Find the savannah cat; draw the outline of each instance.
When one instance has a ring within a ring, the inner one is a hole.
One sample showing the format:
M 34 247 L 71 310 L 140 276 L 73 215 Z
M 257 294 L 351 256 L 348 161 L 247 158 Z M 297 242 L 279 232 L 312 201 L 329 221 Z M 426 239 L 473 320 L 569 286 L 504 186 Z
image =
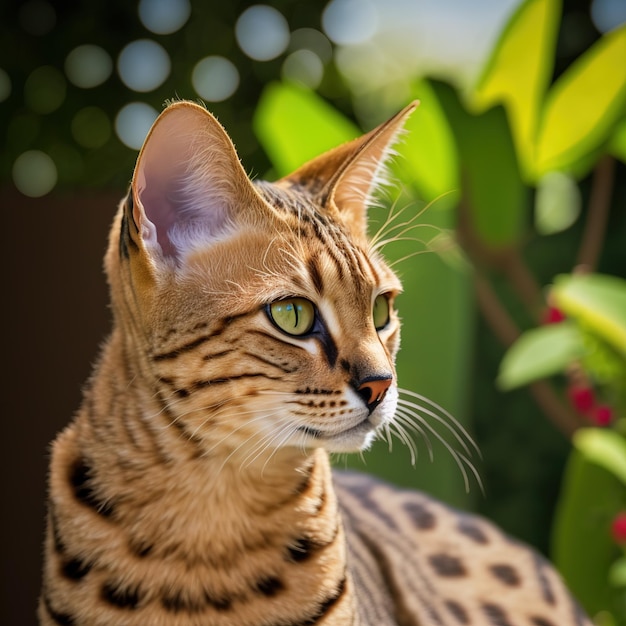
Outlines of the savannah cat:
M 54 442 L 51 462 L 45 560 L 39 619 L 44 625 L 216 625 L 398 625 L 581 626 L 590 624 L 546 560 L 480 518 L 454 510 L 422 494 L 396 488 L 358 473 L 330 471 L 329 453 L 364 450 L 377 433 L 386 433 L 406 402 L 399 398 L 393 361 L 399 345 L 399 320 L 392 304 L 401 284 L 366 234 L 366 210 L 385 161 L 413 105 L 364 136 L 328 152 L 275 183 L 250 182 L 224 129 L 204 107 L 182 100 L 164 108 L 140 151 L 130 189 L 113 222 L 105 263 L 115 321 L 75 418 Z

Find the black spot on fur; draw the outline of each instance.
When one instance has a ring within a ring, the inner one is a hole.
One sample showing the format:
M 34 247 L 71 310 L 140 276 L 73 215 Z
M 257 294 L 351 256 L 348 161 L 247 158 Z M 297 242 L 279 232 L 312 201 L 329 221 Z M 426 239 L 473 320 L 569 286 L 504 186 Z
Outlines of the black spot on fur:
M 64 577 L 71 580 L 76 581 L 80 580 L 86 576 L 91 569 L 92 565 L 78 558 L 72 558 L 72 559 L 64 561 L 61 566 L 61 572 Z
M 288 547 L 289 559 L 297 563 L 305 561 L 309 558 L 314 551 L 316 547 L 307 537 L 297 538 L 292 545 Z
M 435 571 L 439 576 L 446 577 L 461 577 L 466 575 L 466 570 L 462 562 L 456 557 L 442 553 L 430 555 L 429 557 L 429 561 Z
M 554 626 L 554 623 L 550 620 L 537 616 L 533 616 L 532 618 L 531 616 L 531 621 L 534 626 Z
M 205 611 L 210 607 L 218 611 L 227 611 L 231 609 L 232 605 L 232 601 L 230 598 L 216 597 L 205 591 L 201 596 L 194 597 L 178 589 L 167 588 L 162 592 L 161 601 L 162 606 L 169 612 L 174 613 L 178 613 L 197 614 Z
M 512 624 L 509 620 L 505 611 L 497 605 L 490 603 L 486 603 L 482 605 L 482 611 L 492 626 L 512 626 Z
M 74 494 L 77 500 L 98 513 L 102 516 L 107 518 L 113 516 L 113 505 L 100 499 L 95 492 L 91 484 L 90 469 L 84 459 L 79 459 L 70 470 L 70 482 L 74 489 Z
M 469 617 L 466 611 L 461 604 L 453 600 L 446 600 L 445 605 L 454 618 L 461 624 L 470 624 Z
M 404 503 L 403 507 L 414 523 L 421 530 L 429 530 L 435 527 L 436 523 L 436 519 L 433 513 L 425 506 L 418 502 L 411 501 Z
M 489 543 L 489 539 L 483 530 L 478 524 L 466 518 L 461 518 L 458 525 L 458 531 L 476 543 L 485 545 Z
M 256 590 L 265 596 L 272 597 L 284 589 L 284 585 L 280 579 L 276 577 L 266 577 L 259 580 L 256 584 Z
M 543 598 L 549 605 L 556 605 L 556 599 L 549 579 L 546 572 L 550 566 L 544 557 L 537 553 L 535 553 L 534 563 L 538 580 L 542 593 Z
M 63 612 L 58 611 L 53 608 L 50 600 L 47 594 L 44 594 L 44 605 L 47 612 L 51 619 L 59 626 L 75 626 L 76 622 L 74 618 L 71 614 Z
M 333 593 L 322 603 L 313 615 L 303 621 L 297 623 L 297 626 L 311 626 L 317 623 L 322 618 L 330 612 L 330 611 L 343 595 L 347 588 L 346 577 L 344 576 Z
M 512 566 L 505 564 L 497 564 L 490 566 L 490 570 L 493 575 L 504 584 L 512 587 L 519 586 L 521 581 L 518 572 Z
M 101 597 L 109 604 L 120 608 L 133 610 L 136 609 L 140 601 L 140 595 L 138 589 L 134 589 L 115 584 L 109 581 L 104 584 L 101 591 Z

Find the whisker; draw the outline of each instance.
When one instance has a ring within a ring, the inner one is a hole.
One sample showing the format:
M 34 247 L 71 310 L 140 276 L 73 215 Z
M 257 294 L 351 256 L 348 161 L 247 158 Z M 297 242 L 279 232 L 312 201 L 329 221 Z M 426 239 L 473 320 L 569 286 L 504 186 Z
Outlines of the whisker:
M 398 388 L 399 394 L 404 394 L 415 398 L 429 405 L 438 411 L 464 435 L 467 441 L 474 449 L 480 458 L 482 458 L 481 452 L 477 444 L 462 424 L 448 411 L 445 408 L 423 395 L 404 388 Z M 429 412 L 428 414 L 438 419 L 452 430 L 451 426 L 444 421 L 441 417 Z M 417 409 L 423 408 L 426 413 L 425 407 L 421 407 L 418 405 L 412 405 Z M 410 401 L 404 400 L 405 404 Z

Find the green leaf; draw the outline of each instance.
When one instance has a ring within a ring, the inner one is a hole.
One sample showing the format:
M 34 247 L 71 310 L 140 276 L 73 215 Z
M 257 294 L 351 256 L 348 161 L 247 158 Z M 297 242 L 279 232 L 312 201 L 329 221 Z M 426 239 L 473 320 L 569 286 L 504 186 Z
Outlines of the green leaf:
M 566 315 L 576 319 L 588 329 L 602 338 L 614 347 L 617 351 L 626 356 L 626 280 L 614 276 L 599 274 L 575 274 L 573 275 L 561 275 L 556 278 L 551 293 L 555 303 Z
M 577 430 L 573 437 L 573 444 L 587 460 L 602 467 L 626 485 L 626 441 L 623 436 L 614 430 L 594 428 L 586 428 Z
M 288 174 L 307 161 L 332 148 L 360 135 L 359 129 L 342 114 L 313 92 L 287 83 L 274 83 L 266 87 L 261 97 L 253 119 L 253 128 L 262 146 L 268 155 L 279 176 Z
M 504 390 L 510 390 L 540 379 L 562 372 L 573 361 L 581 357 L 584 352 L 581 334 L 575 324 L 568 322 L 544 326 L 526 331 L 506 352 L 501 362 L 497 382 L 498 386 Z
M 480 115 L 471 115 L 463 106 L 454 90 L 447 85 L 433 82 L 433 87 L 450 123 L 456 141 L 464 175 L 464 188 L 463 193 L 472 229 L 485 245 L 493 249 L 501 249 L 517 244 L 520 240 L 525 229 L 528 204 L 527 191 L 521 179 L 514 147 L 505 113 L 501 107 L 494 108 Z
M 468 94 L 469 103 L 477 113 L 501 102 L 507 111 L 521 164 L 525 172 L 531 170 L 540 107 L 549 84 L 553 68 L 561 5 L 560 0 L 527 0 L 521 4 L 513 15 L 495 47 L 489 60 L 472 93 Z
M 570 67 L 555 83 L 548 95 L 537 140 L 536 175 L 540 176 L 550 170 L 572 170 L 579 160 L 608 140 L 613 129 L 622 116 L 626 94 L 626 73 L 625 69 L 626 49 L 626 24 L 604 36 Z M 587 172 L 575 172 L 581 175 Z
M 619 555 L 619 549 L 611 540 L 610 523 L 619 510 L 626 495 L 623 485 L 609 472 L 589 460 L 577 450 L 573 450 L 565 470 L 560 496 L 556 509 L 552 535 L 552 559 L 573 593 L 591 616 L 612 609 L 615 598 L 607 580 L 609 568 Z
M 573 224 L 580 213 L 582 201 L 579 188 L 575 180 L 569 175 L 559 172 L 550 172 L 539 180 L 535 201 L 535 224 L 539 234 L 548 235 L 563 231 Z
M 405 132 L 395 148 L 401 157 L 392 162 L 391 169 L 398 178 L 408 185 L 414 185 L 422 198 L 428 202 L 436 201 L 436 208 L 448 207 L 455 203 L 458 194 L 449 193 L 459 191 L 458 159 L 455 141 L 451 129 L 434 90 L 426 80 L 413 84 L 411 91 L 411 97 L 420 100 L 420 107 L 408 120 L 405 126 Z

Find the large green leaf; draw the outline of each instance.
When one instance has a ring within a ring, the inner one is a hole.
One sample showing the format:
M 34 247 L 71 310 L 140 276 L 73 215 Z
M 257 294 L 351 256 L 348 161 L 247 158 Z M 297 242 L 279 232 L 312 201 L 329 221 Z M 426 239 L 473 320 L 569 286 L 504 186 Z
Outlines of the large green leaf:
M 573 450 L 566 468 L 552 532 L 552 559 L 575 595 L 591 616 L 599 612 L 612 610 L 615 597 L 608 583 L 609 568 L 619 555 L 619 549 L 611 540 L 610 527 L 611 521 L 620 509 L 626 497 L 624 486 L 610 473 L 600 466 L 592 462 L 577 450 Z
M 552 74 L 561 5 L 560 0 L 526 0 L 518 8 L 509 21 L 474 89 L 468 96 L 469 103 L 478 113 L 501 102 L 506 107 L 519 157 L 524 171 L 531 170 L 539 111 Z
M 256 134 L 279 176 L 288 174 L 307 161 L 318 155 L 359 135 L 360 131 L 353 123 L 314 92 L 285 83 L 272 83 L 264 90 L 254 115 L 253 124 Z
M 457 143 L 463 176 L 463 193 L 472 229 L 484 244 L 494 249 L 505 248 L 518 243 L 524 231 L 528 206 L 528 194 L 520 176 L 516 155 L 505 113 L 501 107 L 494 108 L 480 115 L 471 115 L 461 104 L 456 93 L 447 85 L 433 82 L 437 96 L 451 125 Z
M 594 428 L 586 428 L 577 430 L 573 438 L 574 445 L 588 460 L 604 468 L 617 478 L 626 486 L 626 441 L 622 435 L 614 430 Z
M 608 140 L 615 125 L 622 118 L 626 96 L 626 24 L 604 36 L 570 67 L 557 81 L 548 94 L 538 136 L 535 171 L 538 176 L 552 170 L 577 170 L 577 162 Z M 575 171 L 580 176 L 587 172 Z
M 584 354 L 584 346 L 580 332 L 575 324 L 567 322 L 562 322 L 529 330 L 520 336 L 505 354 L 501 362 L 497 382 L 498 386 L 504 390 L 509 390 L 561 372 L 569 365 Z
M 400 156 L 392 162 L 392 171 L 407 185 L 414 186 L 427 202 L 438 200 L 436 207 L 449 206 L 458 200 L 459 184 L 457 151 L 452 131 L 435 93 L 429 82 L 424 80 L 413 84 L 411 92 L 412 97 L 420 101 L 420 107 L 409 119 L 405 126 L 406 130 L 396 148 Z
M 583 325 L 606 341 L 622 354 L 626 356 L 626 280 L 615 276 L 599 274 L 574 274 L 572 275 L 560 275 L 555 279 L 551 293 L 555 303 L 561 310 L 569 316 L 577 319 Z

